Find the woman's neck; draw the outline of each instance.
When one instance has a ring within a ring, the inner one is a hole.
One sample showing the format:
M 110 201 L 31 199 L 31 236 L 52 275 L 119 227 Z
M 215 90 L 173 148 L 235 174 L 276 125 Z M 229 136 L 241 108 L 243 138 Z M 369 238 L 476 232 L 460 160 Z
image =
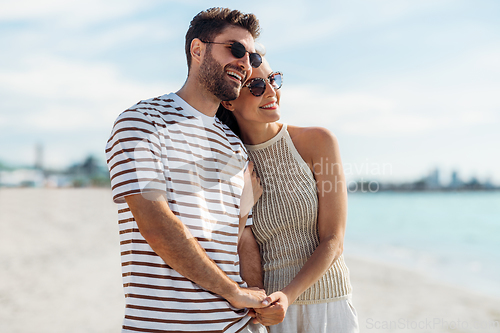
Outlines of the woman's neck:
M 267 141 L 271 139 L 278 134 L 284 124 L 273 122 L 271 123 L 253 123 L 246 126 L 240 126 L 240 129 L 242 140 L 245 144 L 254 145 L 262 143 Z

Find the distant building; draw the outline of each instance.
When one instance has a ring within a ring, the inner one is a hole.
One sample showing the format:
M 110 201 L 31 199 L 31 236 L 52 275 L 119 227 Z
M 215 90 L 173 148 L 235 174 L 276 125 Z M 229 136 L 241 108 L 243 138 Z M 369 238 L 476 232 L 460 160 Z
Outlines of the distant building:
M 481 182 L 477 177 L 473 177 L 468 181 L 463 181 L 459 176 L 457 171 L 453 171 L 451 175 L 451 180 L 449 184 L 443 185 L 440 180 L 440 171 L 437 167 L 428 174 L 428 175 L 413 182 L 393 183 L 388 183 L 366 180 L 360 180 L 356 182 L 351 182 L 348 188 L 350 192 L 370 192 L 370 193 L 382 191 L 411 192 L 427 192 L 446 191 L 450 192 L 473 191 L 496 191 L 500 190 L 500 186 L 494 184 L 491 179 L 487 179 L 485 182 Z M 368 187 L 369 184 L 376 184 L 376 189 L 372 186 Z
M 63 187 L 109 187 L 110 183 L 109 174 L 106 165 L 93 156 L 89 156 L 80 163 L 76 163 L 65 170 L 51 170 L 43 166 L 43 147 L 39 144 L 36 149 L 36 156 L 34 165 L 29 167 L 18 167 L 6 166 L 0 162 L 0 187 L 48 187 L 52 188 Z
M 20 168 L 20 169 L 0 171 L 0 187 L 43 187 L 45 182 L 45 178 L 42 170 L 25 168 Z
M 457 171 L 453 171 L 451 177 L 451 181 L 449 185 L 450 188 L 452 189 L 456 189 L 461 188 L 464 184 L 464 182 L 459 178 L 458 173 Z
M 410 190 L 421 191 L 432 190 L 436 190 L 441 188 L 440 179 L 440 172 L 438 168 L 436 168 L 430 172 L 427 176 L 419 180 L 409 184 L 410 188 L 409 187 Z
M 430 189 L 436 189 L 440 187 L 440 172 L 438 168 L 437 168 L 430 172 L 430 173 L 425 179 L 425 183 L 427 188 Z

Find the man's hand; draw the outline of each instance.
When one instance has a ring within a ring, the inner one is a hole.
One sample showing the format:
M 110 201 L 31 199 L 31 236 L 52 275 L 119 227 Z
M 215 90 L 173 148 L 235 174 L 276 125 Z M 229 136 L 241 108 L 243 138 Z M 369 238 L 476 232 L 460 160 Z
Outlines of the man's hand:
M 238 288 L 233 295 L 222 295 L 231 305 L 237 308 L 260 308 L 268 306 L 270 304 L 268 299 L 264 290 L 256 287 L 249 288 Z
M 277 291 L 266 298 L 270 305 L 264 308 L 256 308 L 248 315 L 254 317 L 253 322 L 258 323 L 259 322 L 264 325 L 267 326 L 275 325 L 280 323 L 284 320 L 289 304 L 288 298 L 284 292 Z

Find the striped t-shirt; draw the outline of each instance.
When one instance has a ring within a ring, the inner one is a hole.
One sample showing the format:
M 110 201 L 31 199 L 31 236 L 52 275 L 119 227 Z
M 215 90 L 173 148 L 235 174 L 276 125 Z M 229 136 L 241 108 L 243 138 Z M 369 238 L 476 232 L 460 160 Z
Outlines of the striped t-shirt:
M 170 209 L 188 228 L 209 256 L 229 277 L 242 286 L 246 286 L 239 274 L 239 261 L 237 253 L 237 242 L 240 198 L 243 186 L 243 171 L 248 156 L 240 140 L 215 117 L 207 116 L 196 110 L 175 94 L 171 93 L 160 97 L 142 101 L 125 111 L 117 118 L 106 147 L 107 162 L 110 171 L 113 199 L 118 205 L 122 269 L 126 305 L 123 332 L 239 332 L 248 322 L 247 309 L 236 309 L 221 297 L 203 289 L 168 266 L 152 249 L 142 236 L 124 197 L 128 195 L 161 191 L 166 196 Z M 247 224 L 251 224 L 250 217 Z

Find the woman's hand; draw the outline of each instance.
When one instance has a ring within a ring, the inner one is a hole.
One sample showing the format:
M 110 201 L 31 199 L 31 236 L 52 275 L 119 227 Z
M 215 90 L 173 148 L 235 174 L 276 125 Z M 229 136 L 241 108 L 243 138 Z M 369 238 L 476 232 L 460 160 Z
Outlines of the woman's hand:
M 265 326 L 269 326 L 274 325 L 281 323 L 284 319 L 289 305 L 289 298 L 285 293 L 281 291 L 277 291 L 266 298 L 270 305 L 268 307 L 255 309 L 248 315 L 254 317 L 253 322 L 255 323 L 259 322 Z

